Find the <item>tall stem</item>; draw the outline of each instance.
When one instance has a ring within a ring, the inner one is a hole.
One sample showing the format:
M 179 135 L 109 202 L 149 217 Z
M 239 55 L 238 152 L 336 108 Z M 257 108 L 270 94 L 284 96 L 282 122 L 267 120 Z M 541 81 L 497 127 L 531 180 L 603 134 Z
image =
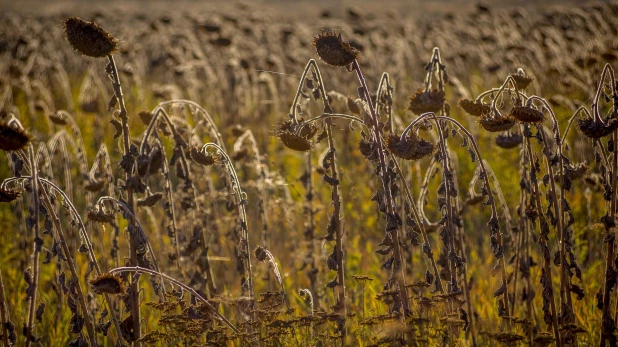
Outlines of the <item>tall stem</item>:
M 130 155 L 130 133 L 128 123 L 128 117 L 118 72 L 114 59 L 112 55 L 108 55 L 109 64 L 106 70 L 109 74 L 112 80 L 112 85 L 119 107 L 119 116 L 122 122 L 122 128 L 124 147 L 124 156 Z M 139 276 L 132 275 L 130 289 L 128 294 L 131 307 L 131 318 L 133 325 L 134 347 L 140 347 L 141 343 L 139 340 L 141 336 L 141 323 L 139 303 Z M 130 263 L 133 267 L 138 265 L 137 254 L 137 234 L 135 231 L 135 225 L 134 221 L 129 219 L 130 243 Z M 132 187 L 127 187 L 127 206 L 132 213 L 135 211 L 134 202 L 133 191 Z M 126 172 L 125 178 L 127 182 L 131 178 L 132 172 Z
M 394 201 L 392 197 L 387 169 L 386 157 L 385 157 L 381 134 L 380 121 L 372 102 L 370 94 L 360 67 L 357 60 L 353 60 L 352 68 L 356 73 L 361 89 L 364 94 L 364 98 L 368 105 L 371 113 L 372 123 L 372 130 L 375 146 L 377 148 L 380 168 L 380 175 L 385 195 L 387 211 L 389 218 L 393 218 L 396 214 L 394 207 Z M 395 260 L 392 268 L 393 274 L 397 281 L 403 307 L 403 317 L 410 311 L 406 288 L 404 270 L 402 265 L 403 261 L 398 230 L 396 229 L 391 232 L 393 247 L 393 256 Z
M 316 251 L 315 228 L 315 218 L 314 201 L 313 162 L 312 151 L 306 154 L 307 160 L 306 173 L 307 177 L 306 186 L 306 200 L 305 214 L 307 218 L 305 233 L 306 240 L 309 242 L 308 249 L 309 255 L 311 262 L 309 273 L 310 286 L 312 295 L 312 314 L 314 307 L 319 308 L 319 299 L 317 277 L 319 269 L 316 260 L 319 254 Z
M 9 335 L 8 327 L 9 325 L 9 311 L 7 306 L 2 275 L 0 270 L 0 319 L 1 329 L 0 331 L 2 335 L 3 339 L 4 346 L 10 346 L 8 337 Z
M 534 158 L 531 147 L 529 137 L 524 136 L 525 145 L 528 153 L 529 161 L 530 159 L 531 180 L 533 183 L 532 188 L 533 190 L 531 194 L 535 199 L 537 212 L 541 220 L 541 234 L 538 241 L 542 249 L 548 249 L 547 236 L 543 234 L 542 224 L 544 218 L 539 189 L 538 180 L 532 176 L 535 169 Z M 561 338 L 558 326 L 557 313 L 556 307 L 554 299 L 554 294 L 552 280 L 552 270 L 549 256 L 542 252 L 543 262 L 543 268 L 548 279 L 548 283 L 550 295 L 549 302 L 550 300 L 550 312 L 552 316 L 552 326 L 556 343 L 558 347 L 562 346 Z
M 60 224 L 60 220 L 56 214 L 50 201 L 47 193 L 45 189 L 41 189 L 41 194 L 42 202 L 46 210 L 50 215 L 60 241 L 61 246 L 68 266 L 71 274 L 76 281 L 77 298 L 83 315 L 84 321 L 90 342 L 91 346 L 97 346 L 95 331 L 90 315 L 88 313 L 88 309 L 79 279 L 79 276 L 76 270 L 75 263 L 68 247 L 64 233 Z M 120 330 L 117 321 L 114 319 L 117 331 L 120 335 Z M 115 318 L 114 313 L 111 317 Z M 113 309 L 110 305 L 110 311 Z
M 28 154 L 32 176 L 30 183 L 32 188 L 33 210 L 33 226 L 34 230 L 33 253 L 33 270 L 31 279 L 32 283 L 29 283 L 29 304 L 28 317 L 26 329 L 26 339 L 25 346 L 29 347 L 32 341 L 32 327 L 34 320 L 34 314 L 35 310 L 39 276 L 39 255 L 42 244 L 42 240 L 39 234 L 39 203 L 40 203 L 38 179 L 38 166 L 34 159 L 34 152 L 33 147 L 31 144 L 28 148 Z

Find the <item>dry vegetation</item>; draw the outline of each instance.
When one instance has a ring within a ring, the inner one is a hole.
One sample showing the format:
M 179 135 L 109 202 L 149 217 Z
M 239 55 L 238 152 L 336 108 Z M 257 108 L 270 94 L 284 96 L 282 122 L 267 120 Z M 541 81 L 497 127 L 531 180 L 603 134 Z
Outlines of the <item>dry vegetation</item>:
M 541 11 L 479 7 L 472 12 L 408 18 L 395 13 L 372 15 L 351 7 L 341 16 L 325 11 L 311 25 L 244 4 L 227 13 L 174 12 L 158 16 L 98 11 L 83 19 L 61 15 L 0 14 L 0 178 L 0 340 L 3 345 L 138 346 L 144 345 L 273 346 L 468 346 L 499 345 L 616 346 L 618 255 L 615 238 L 618 207 L 618 84 L 613 68 L 618 56 L 618 4 L 607 3 Z

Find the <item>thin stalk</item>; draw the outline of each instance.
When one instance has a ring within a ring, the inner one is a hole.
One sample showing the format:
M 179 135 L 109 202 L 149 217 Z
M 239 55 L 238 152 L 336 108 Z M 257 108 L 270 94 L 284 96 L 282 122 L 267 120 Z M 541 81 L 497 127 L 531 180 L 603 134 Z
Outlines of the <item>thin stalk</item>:
M 29 302 L 28 317 L 26 329 L 26 337 L 25 346 L 29 347 L 32 342 L 32 328 L 34 321 L 34 316 L 39 277 L 39 256 L 42 240 L 39 234 L 39 207 L 40 201 L 38 179 L 38 166 L 34 159 L 34 150 L 32 144 L 28 148 L 28 156 L 32 175 L 32 179 L 30 181 L 32 187 L 33 211 L 33 226 L 34 230 L 33 253 L 33 264 L 32 283 L 29 283 L 29 290 L 32 290 L 29 294 Z
M 308 250 L 311 260 L 309 275 L 311 293 L 316 293 L 310 297 L 312 297 L 312 315 L 314 306 L 320 308 L 319 299 L 317 277 L 319 270 L 316 259 L 319 254 L 316 252 L 315 227 L 314 191 L 313 172 L 313 156 L 311 151 L 307 155 L 307 163 L 306 170 L 308 177 L 306 185 L 306 193 L 307 207 L 304 209 L 307 216 L 306 235 L 305 235 L 309 242 Z
M 431 265 L 435 275 L 435 281 L 437 281 L 437 287 L 440 294 L 443 294 L 444 292 L 436 261 L 433 252 L 433 250 L 430 245 L 430 241 L 427 233 L 425 229 L 424 221 L 421 217 L 417 209 L 412 195 L 407 184 L 406 185 L 405 180 L 403 186 L 406 194 L 407 200 L 410 205 L 410 208 L 416 221 L 418 226 L 421 231 L 421 235 L 425 244 L 426 244 L 429 249 L 428 253 Z M 398 176 L 403 177 L 403 173 L 397 161 L 394 161 L 394 165 Z
M 296 107 L 297 109 L 299 99 L 302 93 L 302 89 L 307 75 L 311 68 L 315 71 L 321 81 L 321 75 L 319 74 L 319 70 L 316 62 L 314 59 L 310 59 L 307 64 L 301 76 L 295 97 L 292 104 L 290 111 L 290 115 L 293 117 L 294 123 L 299 124 Z M 322 94 L 323 102 L 328 103 L 326 93 Z M 320 89 L 324 89 L 323 85 Z
M 143 274 L 147 274 L 159 277 L 168 281 L 180 287 L 184 290 L 190 293 L 205 306 L 208 310 L 228 327 L 236 334 L 242 334 L 229 320 L 219 313 L 217 309 L 212 306 L 209 302 L 192 288 L 177 280 L 163 273 L 148 269 L 137 266 L 133 267 L 121 267 L 115 268 L 110 270 L 110 273 L 122 273 L 126 272 Z
M 352 69 L 356 72 L 357 78 L 360 84 L 360 89 L 364 93 L 364 97 L 369 106 L 371 113 L 373 138 L 377 148 L 380 168 L 380 175 L 385 195 L 387 211 L 391 218 L 395 216 L 396 212 L 394 208 L 394 203 L 388 181 L 388 176 L 386 159 L 384 151 L 384 146 L 382 142 L 380 124 L 379 118 L 374 109 L 369 91 L 360 67 L 357 60 L 352 61 Z M 403 306 L 403 318 L 410 311 L 405 281 L 405 273 L 403 267 L 399 264 L 403 264 L 403 256 L 401 251 L 400 240 L 398 230 L 391 231 L 393 247 L 393 256 L 395 260 L 393 267 L 393 276 L 396 277 Z
M 606 280 L 613 276 L 613 264 L 615 256 L 615 242 L 616 232 L 613 230 L 613 236 L 607 244 L 605 283 L 603 293 L 602 322 L 602 328 L 600 332 L 600 346 L 604 346 L 607 339 L 606 322 L 609 327 L 611 318 L 609 311 L 611 302 L 611 291 L 614 287 L 608 285 Z M 616 96 L 614 73 L 610 65 L 606 64 L 602 72 L 601 77 L 596 92 L 592 106 L 593 115 L 595 120 L 602 122 L 598 109 L 598 105 L 606 74 L 609 73 L 613 95 Z M 614 221 L 617 205 L 616 182 L 617 180 L 616 175 L 618 168 L 618 151 L 615 145 L 613 151 L 614 155 L 611 173 L 611 182 L 612 194 L 610 202 L 609 210 L 607 214 Z M 613 134 L 614 145 L 618 139 L 618 129 Z
M 552 316 L 552 326 L 556 342 L 558 347 L 562 347 L 562 341 L 558 326 L 557 313 L 554 297 L 554 293 L 552 281 L 552 269 L 549 257 L 543 256 L 545 274 L 548 278 L 549 291 L 551 292 L 550 301 L 550 312 Z M 532 188 L 532 195 L 535 199 L 536 203 L 537 212 L 542 221 L 544 218 L 540 195 L 540 191 L 537 179 L 530 179 L 533 183 Z M 529 159 L 531 163 L 531 173 L 534 169 L 534 158 L 531 147 L 529 137 L 524 136 L 525 145 L 527 150 Z M 543 235 L 541 229 L 541 234 L 538 241 L 542 248 L 548 249 L 546 236 Z
M 381 78 L 377 89 L 376 96 L 376 103 L 374 106 L 374 112 L 379 115 L 380 111 L 380 101 L 385 88 L 387 91 L 387 97 L 389 97 L 392 102 L 392 92 L 393 88 L 390 84 L 390 78 L 388 73 L 384 72 Z M 394 121 L 392 116 L 392 112 L 390 112 L 392 108 L 390 103 L 387 109 L 389 118 L 387 119 L 390 131 L 394 131 Z
M 338 279 L 336 288 L 338 293 L 336 306 L 344 321 L 344 323 L 347 316 L 346 297 L 344 265 L 343 235 L 344 233 L 343 228 L 341 208 L 341 194 L 339 190 L 339 184 L 332 185 L 333 210 L 336 234 L 335 241 L 335 248 L 337 264 L 337 275 Z M 330 119 L 325 121 L 329 150 L 332 154 L 331 167 L 331 177 L 336 181 L 338 181 L 338 170 L 336 162 L 336 152 L 332 132 L 332 124 Z M 345 336 L 344 329 L 341 334 Z
M 49 199 L 47 191 L 45 189 L 41 189 L 41 196 L 42 202 L 47 212 L 50 216 L 56 230 L 56 234 L 58 235 L 63 252 L 66 259 L 66 262 L 73 277 L 76 281 L 76 286 L 78 302 L 83 314 L 84 324 L 88 332 L 88 336 L 91 346 L 97 346 L 95 331 L 91 318 L 88 312 L 88 308 L 82 288 L 78 278 L 79 278 L 74 261 L 64 235 L 60 221 L 54 210 L 52 205 Z M 119 323 L 115 319 L 115 315 L 113 313 L 112 315 L 115 324 Z M 115 325 L 118 332 L 120 332 L 119 325 Z M 112 307 L 110 305 L 110 311 L 112 311 Z
M 107 55 L 109 63 L 106 69 L 112 80 L 112 85 L 119 107 L 119 116 L 122 122 L 122 127 L 124 150 L 124 155 L 130 155 L 130 133 L 128 123 L 128 118 L 119 76 L 117 68 L 114 59 L 112 55 Z M 128 295 L 131 308 L 131 318 L 133 325 L 133 335 L 135 336 L 134 347 L 141 347 L 141 343 L 139 340 L 141 337 L 141 323 L 139 303 L 139 277 L 132 276 L 130 288 Z M 134 231 L 130 233 L 130 264 L 134 266 L 138 265 L 137 254 L 137 244 L 136 235 Z M 135 207 L 132 187 L 127 187 L 127 206 L 132 213 Z M 129 220 L 129 230 L 135 230 L 134 222 Z M 132 173 L 127 172 L 125 177 L 128 183 Z
M 207 143 L 202 146 L 202 151 L 206 152 L 209 147 L 215 148 L 219 154 L 223 157 L 223 161 L 231 178 L 232 182 L 231 190 L 236 197 L 240 216 L 243 225 L 241 225 L 242 231 L 241 237 L 244 239 L 245 249 L 247 255 L 251 254 L 250 250 L 248 228 L 246 212 L 246 203 L 247 205 L 246 194 L 241 188 L 240 182 L 236 173 L 235 169 L 231 160 L 223 148 L 214 143 Z M 252 299 L 254 299 L 254 287 L 251 264 L 250 256 L 247 256 L 247 264 L 244 265 L 248 276 L 249 292 Z
M 439 80 L 439 89 L 442 90 L 444 89 L 444 84 L 442 74 L 440 73 L 443 69 L 439 49 L 440 48 L 434 47 L 432 56 L 426 76 L 425 81 L 425 92 L 429 91 L 431 84 L 432 76 L 433 74 L 433 70 L 437 68 L 437 73 Z
M 337 298 L 335 306 L 335 310 L 341 317 L 339 326 L 342 344 L 344 344 L 346 335 L 346 326 L 347 312 L 346 301 L 345 270 L 344 266 L 345 254 L 343 249 L 344 221 L 342 210 L 342 200 L 339 188 L 339 184 L 332 185 L 332 198 L 335 233 L 335 250 L 337 266 L 337 277 L 336 294 Z M 329 151 L 331 155 L 330 166 L 331 171 L 329 176 L 336 182 L 338 182 L 338 170 L 336 158 L 336 151 L 332 133 L 332 121 L 327 115 L 333 112 L 329 104 L 328 98 L 322 76 L 315 60 L 310 59 L 301 77 L 296 95 L 290 111 L 293 118 L 294 122 L 298 123 L 297 113 L 297 107 L 298 99 L 302 91 L 302 87 L 307 74 L 312 67 L 314 75 L 318 80 L 318 86 L 323 104 L 323 115 L 325 119 L 325 126 Z M 335 116 L 355 120 L 356 117 L 344 115 L 337 115 Z
M 557 232 L 559 236 L 560 242 L 561 272 L 561 300 L 566 299 L 566 302 L 572 310 L 572 301 L 570 287 L 570 279 L 567 274 L 566 253 L 566 243 L 567 231 L 563 228 L 564 223 L 563 218 L 562 202 L 565 198 L 565 194 L 564 183 L 560 187 L 560 195 L 556 195 L 556 189 L 555 176 L 549 155 L 549 151 L 543 151 L 547 160 L 547 164 L 550 176 L 551 190 L 552 197 L 557 220 Z M 553 130 L 557 148 L 559 161 L 559 167 L 558 174 L 560 178 L 564 177 L 564 157 L 562 153 L 562 139 L 560 136 L 558 122 L 554 113 L 547 101 L 537 96 L 530 96 L 527 102 L 528 104 L 534 101 L 538 101 L 542 103 L 547 110 L 551 117 L 553 122 Z M 538 127 L 543 138 L 546 138 L 542 127 Z M 544 140 L 545 146 L 548 146 L 547 142 Z
M 2 275 L 0 270 L 0 322 L 2 331 L 3 342 L 6 347 L 10 346 L 8 337 L 9 335 L 8 327 L 9 325 L 9 312 L 6 300 Z
M 468 314 L 468 331 L 471 332 L 472 342 L 472 346 L 474 347 L 478 346 L 475 320 L 473 310 L 472 299 L 468 284 L 467 261 L 465 243 L 464 237 L 465 231 L 464 231 L 463 223 L 460 225 L 456 225 L 461 258 L 464 263 L 463 271 L 462 272 L 463 276 L 463 280 L 464 296 L 466 301 L 466 305 Z M 459 196 L 455 201 L 455 207 L 454 207 L 456 211 L 461 211 L 460 202 Z
M 431 118 L 439 127 L 439 120 L 448 121 L 454 125 L 467 136 L 477 157 L 478 162 L 483 178 L 485 184 L 487 188 L 487 192 L 490 202 L 491 200 L 492 219 L 498 220 L 498 216 L 495 201 L 489 180 L 489 176 L 484 164 L 483 160 L 475 140 L 471 133 L 462 125 L 457 121 L 449 117 L 443 116 L 436 116 L 434 113 L 430 112 L 421 115 L 416 119 L 407 127 L 402 136 L 412 129 L 415 124 L 417 124 L 427 118 Z M 502 285 L 506 288 L 503 296 L 504 304 L 506 316 L 509 317 L 509 323 L 511 317 L 509 312 L 510 308 L 508 293 L 508 286 L 504 254 L 498 259 L 501 265 Z M 497 243 L 501 248 L 503 244 L 502 235 L 498 229 L 495 233 Z
M 329 119 L 336 118 L 340 118 L 347 119 L 353 121 L 355 121 L 362 125 L 365 125 L 363 120 L 362 119 L 358 117 L 345 114 L 325 113 L 322 114 L 322 115 L 314 117 L 308 120 L 302 122 L 299 126 L 297 130 L 298 132 L 302 130 L 302 128 L 308 124 L 316 121 Z
M 102 274 L 93 250 L 93 247 L 89 237 L 84 227 L 84 224 L 78 212 L 69 199 L 65 192 L 52 182 L 40 177 L 39 182 L 50 187 L 54 192 L 62 197 L 62 201 L 66 203 L 67 207 L 70 211 L 71 215 L 77 220 L 77 226 L 80 231 L 88 250 L 90 258 L 94 268 L 95 273 L 99 276 Z M 121 338 L 119 321 L 114 310 L 111 309 L 113 307 L 110 296 L 106 294 L 105 297 L 107 303 L 110 308 L 111 315 L 115 327 L 119 333 L 120 338 Z M 9 178 L 4 181 L 1 186 L 7 185 L 14 181 L 25 179 L 31 179 L 31 176 L 22 176 L 18 178 Z M 67 257 L 71 254 L 66 250 L 62 249 Z M 60 225 L 55 227 L 60 230 Z M 66 245 L 66 241 L 62 246 Z M 54 223 L 56 222 L 52 219 Z

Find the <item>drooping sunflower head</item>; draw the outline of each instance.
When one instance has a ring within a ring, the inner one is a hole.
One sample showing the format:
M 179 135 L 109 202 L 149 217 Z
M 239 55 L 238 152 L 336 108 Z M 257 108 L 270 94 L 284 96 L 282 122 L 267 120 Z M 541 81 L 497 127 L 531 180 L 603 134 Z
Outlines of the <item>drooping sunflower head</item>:
M 489 105 L 484 104 L 479 101 L 474 101 L 467 99 L 463 99 L 459 101 L 458 106 L 471 116 L 479 117 L 490 112 L 491 109 Z
M 542 122 L 544 119 L 544 114 L 540 111 L 529 106 L 515 106 L 510 110 L 510 115 L 517 120 L 523 123 L 531 123 L 533 124 Z
M 386 146 L 393 155 L 402 159 L 409 160 L 418 160 L 431 154 L 434 150 L 434 145 L 430 142 L 421 138 L 411 130 L 403 139 L 395 133 L 390 133 L 386 139 Z
M 618 119 L 614 118 L 608 119 L 605 121 L 600 121 L 594 118 L 582 118 L 578 120 L 577 128 L 586 136 L 593 139 L 597 139 L 605 137 L 611 134 L 614 130 L 618 129 Z
M 533 79 L 529 77 L 523 75 L 517 74 L 514 74 L 510 75 L 514 80 L 516 84 L 518 89 L 524 89 L 530 85 L 533 81 Z
M 2 187 L 0 187 L 0 203 L 9 203 L 15 200 L 21 196 L 21 192 L 19 190 Z
M 121 278 L 112 274 L 103 274 L 98 277 L 94 279 L 89 282 L 94 292 L 98 294 L 104 294 L 102 293 L 111 294 L 125 294 L 126 290 Z
M 342 39 L 340 32 L 328 28 L 323 30 L 318 36 L 314 37 L 313 44 L 320 59 L 329 65 L 337 67 L 342 67 L 347 66 L 356 60 L 360 54 L 358 50 L 351 46 L 349 42 Z
M 276 137 L 287 147 L 293 150 L 304 152 L 309 151 L 313 149 L 313 144 L 310 139 L 317 133 L 317 128 L 311 123 L 300 128 L 300 124 L 295 124 L 290 120 L 278 123 L 273 132 L 275 137 Z
M 445 98 L 446 96 L 444 91 L 437 89 L 429 90 L 419 89 L 416 94 L 410 97 L 410 101 L 408 109 L 418 115 L 429 112 L 437 113 L 441 111 L 444 106 Z
M 516 123 L 515 119 L 511 116 L 503 116 L 496 114 L 495 115 L 489 114 L 485 114 L 479 118 L 479 123 L 486 131 L 493 132 L 499 132 L 508 130 Z
M 31 140 L 31 136 L 22 128 L 14 124 L 5 123 L 0 121 L 0 149 L 7 151 L 14 151 L 25 148 Z
M 203 166 L 211 166 L 216 164 L 220 162 L 220 158 L 216 155 L 203 150 L 201 150 L 196 147 L 191 147 L 189 151 L 189 157 L 195 162 Z
M 118 40 L 112 36 L 95 23 L 84 20 L 78 17 L 68 17 L 63 22 L 65 34 L 67 39 L 73 48 L 78 52 L 83 55 L 96 58 L 103 57 L 113 54 L 118 48 Z
M 510 149 L 515 148 L 521 144 L 523 140 L 523 139 L 522 135 L 514 133 L 510 133 L 506 134 L 501 134 L 497 136 L 495 141 L 496 145 L 502 148 L 506 149 Z

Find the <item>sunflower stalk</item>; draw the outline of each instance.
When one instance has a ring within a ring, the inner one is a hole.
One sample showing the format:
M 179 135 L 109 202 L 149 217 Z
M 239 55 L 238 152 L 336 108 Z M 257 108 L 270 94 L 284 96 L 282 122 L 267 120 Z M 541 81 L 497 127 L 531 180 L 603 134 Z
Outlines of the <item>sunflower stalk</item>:
M 524 135 L 525 146 L 530 163 L 530 181 L 532 182 L 531 191 L 531 198 L 535 200 L 530 202 L 536 207 L 536 213 L 540 221 L 540 234 L 538 240 L 543 260 L 543 276 L 549 280 L 542 282 L 544 299 L 549 302 L 549 316 L 545 313 L 545 322 L 552 327 L 556 343 L 558 347 L 562 347 L 562 341 L 559 329 L 557 313 L 554 295 L 553 285 L 551 280 L 552 276 L 552 270 L 548 242 L 549 227 L 544 215 L 541 200 L 541 194 L 536 174 L 536 166 L 529 137 Z
M 486 190 L 488 201 L 491 207 L 491 218 L 489 224 L 492 235 L 492 243 L 496 242 L 494 248 L 494 254 L 500 266 L 502 281 L 502 286 L 505 292 L 502 294 L 504 307 L 504 314 L 510 321 L 512 317 L 510 315 L 510 306 L 509 302 L 507 277 L 503 247 L 502 234 L 499 227 L 497 209 L 495 201 L 489 180 L 489 175 L 475 140 L 471 133 L 465 127 L 455 120 L 449 117 L 443 116 L 436 116 L 434 113 L 430 112 L 421 115 L 410 124 L 406 129 L 408 131 L 421 122 L 428 118 L 432 119 L 439 128 L 439 121 L 446 121 L 452 124 L 467 137 L 471 144 L 473 152 L 474 152 L 479 165 Z M 438 134 L 443 134 L 440 130 Z
M 39 256 L 41 249 L 43 240 L 40 237 L 39 228 L 40 197 L 39 193 L 38 166 L 34 158 L 34 150 L 32 145 L 28 145 L 28 158 L 32 174 L 32 178 L 30 181 L 32 192 L 32 220 L 34 234 L 33 249 L 33 253 L 32 257 L 33 261 L 33 267 L 31 283 L 28 282 L 29 286 L 27 294 L 29 303 L 28 308 L 27 325 L 25 331 L 26 337 L 25 346 L 29 347 L 32 342 L 35 342 L 33 332 L 34 315 L 36 304 L 36 300 L 39 278 Z
M 110 76 L 114 93 L 119 109 L 119 114 L 122 124 L 123 145 L 124 157 L 131 156 L 131 146 L 130 133 L 128 123 L 128 117 L 117 67 L 113 56 L 109 53 L 107 56 L 109 62 L 105 70 Z M 130 288 L 128 293 L 131 310 L 131 318 L 133 325 L 134 347 L 140 347 L 141 329 L 139 290 L 139 276 L 132 276 Z M 137 241 L 137 234 L 135 231 L 135 225 L 133 220 L 129 220 L 128 230 L 130 231 L 130 240 L 129 244 L 130 248 L 130 265 L 134 266 L 138 266 Z M 133 187 L 127 185 L 126 189 L 127 201 L 127 206 L 130 212 L 134 213 L 135 208 Z M 125 172 L 125 179 L 127 182 L 131 179 L 133 174 L 132 170 L 135 165 L 133 161 L 132 169 Z
M 382 141 L 382 128 L 381 123 L 373 105 L 370 94 L 360 67 L 357 60 L 355 58 L 352 63 L 352 69 L 355 73 L 360 84 L 359 92 L 361 97 L 368 105 L 371 113 L 372 129 L 372 134 L 374 145 L 378 152 L 379 168 L 379 173 L 384 191 L 388 218 L 399 219 L 395 206 L 395 202 L 392 196 L 390 181 L 390 173 L 386 162 L 386 158 Z M 402 319 L 410 312 L 408 296 L 406 291 L 405 272 L 403 266 L 403 256 L 401 251 L 400 236 L 397 227 L 393 230 L 388 230 L 388 223 L 385 233 L 390 235 L 392 240 L 394 264 L 392 267 L 392 275 L 397 281 L 400 298 L 403 307 Z
M 10 322 L 9 313 L 8 307 L 5 295 L 5 289 L 2 274 L 0 270 L 0 319 L 2 338 L 4 346 L 10 346 L 9 340 L 9 336 L 11 336 L 11 331 L 10 333 L 9 328 L 14 323 Z

